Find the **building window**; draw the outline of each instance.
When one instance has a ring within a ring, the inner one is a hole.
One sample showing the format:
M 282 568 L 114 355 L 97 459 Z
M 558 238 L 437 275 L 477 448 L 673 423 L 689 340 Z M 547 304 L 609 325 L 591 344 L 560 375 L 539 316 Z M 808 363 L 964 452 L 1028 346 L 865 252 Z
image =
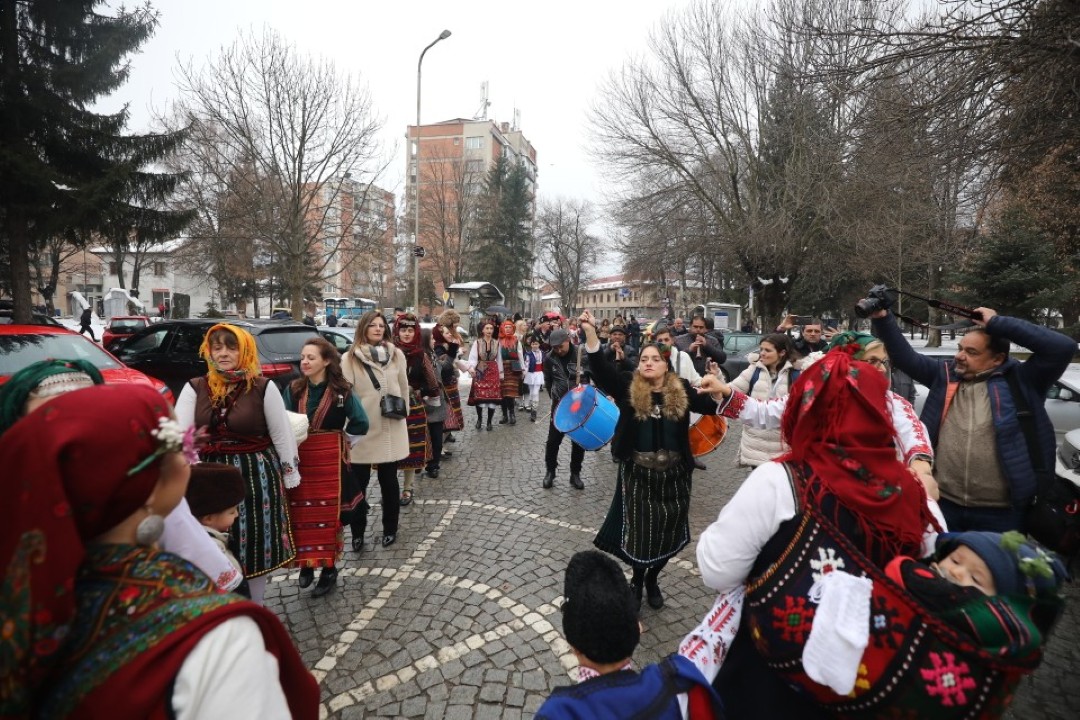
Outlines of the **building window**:
M 482 160 L 468 160 L 466 165 L 466 169 L 468 173 L 478 173 L 482 172 L 482 167 L 483 163 Z
M 118 276 L 118 263 L 115 261 L 109 261 L 109 274 Z
M 165 277 L 165 262 L 153 262 L 153 272 L 154 276 L 159 277 Z
M 483 136 L 472 136 L 466 138 L 466 149 L 481 149 L 483 146 Z
M 460 137 L 454 137 L 453 140 L 453 145 L 455 146 L 459 146 L 460 144 Z

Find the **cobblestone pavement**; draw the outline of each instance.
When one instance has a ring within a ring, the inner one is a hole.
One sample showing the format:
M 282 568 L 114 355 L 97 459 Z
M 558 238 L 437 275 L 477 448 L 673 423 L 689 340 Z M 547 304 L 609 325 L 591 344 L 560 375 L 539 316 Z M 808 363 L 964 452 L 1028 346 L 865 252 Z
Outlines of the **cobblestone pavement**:
M 541 489 L 547 420 L 542 414 L 534 425 L 520 413 L 517 427 L 499 426 L 492 432 L 474 430 L 471 423 L 447 449 L 454 453 L 437 480 L 419 479 L 413 504 L 402 509 L 398 543 L 386 549 L 373 544 L 381 527 L 378 483 L 371 482 L 373 508 L 364 552 L 347 552 L 335 592 L 316 600 L 296 585 L 296 572 L 275 574 L 267 587 L 266 602 L 285 622 L 322 687 L 322 716 L 346 719 L 381 717 L 420 718 L 530 718 L 554 687 L 569 684 L 576 662 L 562 637 L 558 609 L 564 568 L 573 553 L 589 548 L 612 498 L 615 468 L 607 448 L 586 455 L 583 492 L 568 485 L 569 439 L 564 440 L 555 488 Z M 643 605 L 644 633 L 634 659 L 640 664 L 655 662 L 672 651 L 712 604 L 712 596 L 699 579 L 694 556 L 695 540 L 748 473 L 735 465 L 739 429 L 733 428 L 723 446 L 705 459 L 707 471 L 696 471 L 690 520 L 693 540 L 660 576 L 667 603 L 660 612 Z M 1009 717 L 1015 720 L 1080 718 L 1080 645 L 1076 642 L 1080 613 L 1074 586 L 1071 606 L 1049 647 L 1043 667 L 1022 686 Z

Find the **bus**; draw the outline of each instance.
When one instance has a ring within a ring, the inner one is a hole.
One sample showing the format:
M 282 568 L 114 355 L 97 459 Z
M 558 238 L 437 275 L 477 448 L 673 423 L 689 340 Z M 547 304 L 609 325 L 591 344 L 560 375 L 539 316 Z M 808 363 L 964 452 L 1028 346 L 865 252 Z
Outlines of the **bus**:
M 353 327 L 361 316 L 366 312 L 377 308 L 377 302 L 372 299 L 362 297 L 346 298 L 328 297 L 324 299 L 325 313 L 333 312 L 338 318 L 340 327 Z

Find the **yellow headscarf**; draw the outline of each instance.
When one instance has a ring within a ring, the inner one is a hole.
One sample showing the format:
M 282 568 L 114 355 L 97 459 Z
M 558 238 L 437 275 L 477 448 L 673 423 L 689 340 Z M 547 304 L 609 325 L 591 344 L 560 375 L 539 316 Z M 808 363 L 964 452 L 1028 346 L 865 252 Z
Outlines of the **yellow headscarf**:
M 243 329 L 224 323 L 218 323 L 208 330 L 199 349 L 200 356 L 207 362 L 208 368 L 207 379 L 212 405 L 220 406 L 234 385 L 242 379 L 245 383 L 245 392 L 251 389 L 255 380 L 261 373 L 257 350 L 253 336 Z M 218 369 L 212 360 L 209 342 L 210 336 L 219 330 L 225 330 L 233 334 L 237 340 L 239 351 L 238 365 L 236 370 L 224 373 Z

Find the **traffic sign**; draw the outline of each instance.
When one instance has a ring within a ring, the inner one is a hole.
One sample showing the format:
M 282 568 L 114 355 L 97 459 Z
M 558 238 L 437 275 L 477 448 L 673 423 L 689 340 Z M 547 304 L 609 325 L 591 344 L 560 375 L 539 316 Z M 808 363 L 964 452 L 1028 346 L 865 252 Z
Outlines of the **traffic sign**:
M 426 256 L 426 251 L 424 247 L 420 246 L 414 246 L 413 251 L 413 255 L 418 258 L 422 258 Z

